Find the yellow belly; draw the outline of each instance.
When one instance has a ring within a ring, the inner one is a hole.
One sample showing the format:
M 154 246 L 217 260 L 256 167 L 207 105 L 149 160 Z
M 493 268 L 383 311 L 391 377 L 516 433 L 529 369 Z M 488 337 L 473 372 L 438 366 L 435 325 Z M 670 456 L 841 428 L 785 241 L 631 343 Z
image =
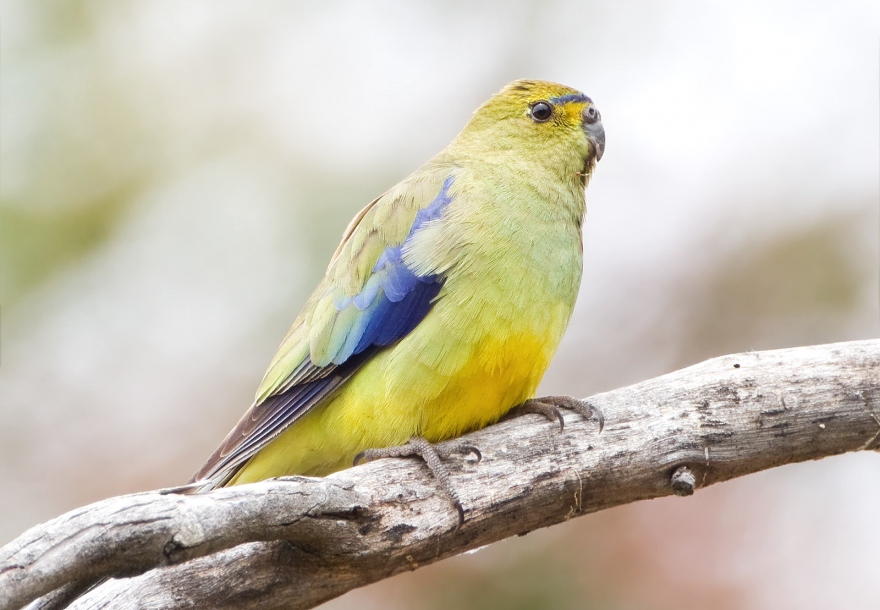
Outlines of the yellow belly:
M 421 357 L 418 332 L 380 352 L 324 404 L 315 408 L 279 435 L 239 471 L 230 484 L 249 483 L 273 477 L 295 474 L 322 476 L 351 466 L 355 455 L 366 449 L 400 445 L 416 434 L 432 442 L 449 439 L 495 422 L 514 406 L 533 396 L 556 347 L 557 338 L 539 338 L 530 333 L 485 338 L 469 348 L 447 336 L 449 344 L 456 352 L 432 350 L 444 356 L 440 363 Z

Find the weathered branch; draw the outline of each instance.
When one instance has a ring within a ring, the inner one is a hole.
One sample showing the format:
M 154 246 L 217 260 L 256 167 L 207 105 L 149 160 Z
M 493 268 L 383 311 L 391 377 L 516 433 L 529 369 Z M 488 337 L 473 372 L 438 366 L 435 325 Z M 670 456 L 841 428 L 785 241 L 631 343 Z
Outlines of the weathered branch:
M 456 532 L 457 517 L 422 465 L 414 460 L 382 460 L 319 479 L 298 477 L 221 490 L 194 496 L 155 492 L 112 498 L 71 512 L 28 531 L 0 551 L 0 608 L 15 608 L 65 585 L 72 591 L 104 576 L 129 577 L 107 582 L 74 602 L 73 608 L 308 608 L 349 590 L 499 540 L 613 506 L 674 493 L 685 495 L 708 485 L 772 467 L 851 451 L 880 449 L 880 339 L 725 356 L 677 372 L 590 398 L 606 415 L 606 430 L 597 437 L 595 424 L 568 414 L 564 433 L 539 416 L 524 416 L 469 435 L 467 441 L 483 450 L 483 462 L 462 461 L 452 465 L 454 483 L 466 511 L 466 523 Z

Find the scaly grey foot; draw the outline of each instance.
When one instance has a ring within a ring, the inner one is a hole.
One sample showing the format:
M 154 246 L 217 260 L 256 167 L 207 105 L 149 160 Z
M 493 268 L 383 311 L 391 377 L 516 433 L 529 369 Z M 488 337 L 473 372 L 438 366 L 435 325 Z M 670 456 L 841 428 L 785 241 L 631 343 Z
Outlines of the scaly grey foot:
M 449 459 L 452 455 L 472 453 L 476 456 L 478 462 L 482 459 L 482 455 L 478 448 L 467 444 L 451 445 L 434 445 L 422 437 L 413 437 L 406 444 L 392 447 L 371 449 L 366 450 L 358 454 L 353 461 L 356 466 L 361 460 L 368 461 L 389 457 L 419 457 L 423 460 L 439 483 L 458 514 L 457 531 L 464 522 L 464 512 L 458 494 L 451 485 L 449 471 L 443 463 L 443 459 Z
M 563 408 L 578 413 L 588 420 L 594 417 L 598 420 L 600 434 L 604 428 L 604 415 L 601 410 L 585 400 L 581 400 L 568 396 L 546 396 L 525 401 L 512 412 L 514 416 L 530 413 L 541 414 L 551 421 L 559 422 L 561 432 L 564 428 L 564 419 L 559 409 Z

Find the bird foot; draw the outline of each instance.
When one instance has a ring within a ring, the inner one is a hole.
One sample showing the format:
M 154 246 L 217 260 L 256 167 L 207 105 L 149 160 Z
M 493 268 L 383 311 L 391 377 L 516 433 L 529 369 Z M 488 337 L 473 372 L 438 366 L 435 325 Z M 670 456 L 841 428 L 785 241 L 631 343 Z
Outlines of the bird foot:
M 369 449 L 361 452 L 354 458 L 354 466 L 363 461 L 369 461 L 389 457 L 418 457 L 422 459 L 438 482 L 452 505 L 456 509 L 458 516 L 458 523 L 455 529 L 458 530 L 464 522 L 464 512 L 458 494 L 451 484 L 449 472 L 443 460 L 451 457 L 456 454 L 475 454 L 478 463 L 483 457 L 478 448 L 465 444 L 451 444 L 436 445 L 420 437 L 413 437 L 406 444 L 384 448 Z
M 578 413 L 587 420 L 597 418 L 600 434 L 604 428 L 604 415 L 600 409 L 585 400 L 581 400 L 568 396 L 547 396 L 528 400 L 516 407 L 512 413 L 513 417 L 530 413 L 540 414 L 548 419 L 559 423 L 561 432 L 564 428 L 564 419 L 559 409 L 563 408 Z

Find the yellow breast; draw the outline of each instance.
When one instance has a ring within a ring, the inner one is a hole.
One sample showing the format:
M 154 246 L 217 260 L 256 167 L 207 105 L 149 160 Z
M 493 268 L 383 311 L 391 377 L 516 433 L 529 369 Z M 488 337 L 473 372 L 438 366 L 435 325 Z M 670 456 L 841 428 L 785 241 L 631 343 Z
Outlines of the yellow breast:
M 316 408 L 279 435 L 238 473 L 232 484 L 252 482 L 271 477 L 298 474 L 321 476 L 351 466 L 355 455 L 366 449 L 402 444 L 416 434 L 434 443 L 492 424 L 514 406 L 533 396 L 552 355 L 544 341 L 525 334 L 494 341 L 490 339 L 475 349 L 456 371 L 441 372 L 420 362 L 399 345 L 378 354 L 326 403 Z M 406 371 L 402 376 L 394 371 Z

